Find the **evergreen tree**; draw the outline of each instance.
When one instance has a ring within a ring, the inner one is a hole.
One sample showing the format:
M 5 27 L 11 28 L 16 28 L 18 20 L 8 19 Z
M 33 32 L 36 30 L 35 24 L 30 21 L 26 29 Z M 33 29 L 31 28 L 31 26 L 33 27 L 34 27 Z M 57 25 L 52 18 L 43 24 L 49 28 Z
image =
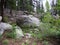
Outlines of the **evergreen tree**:
M 7 0 L 6 3 L 7 8 L 11 9 L 10 10 L 10 14 L 12 15 L 12 10 L 16 10 L 16 0 Z
M 32 0 L 20 0 L 19 4 L 20 8 L 20 10 L 25 11 L 32 11 L 33 10 L 32 7 Z
M 12 9 L 16 9 L 16 0 L 1 0 L 0 3 L 0 10 L 2 18 L 2 21 L 4 21 L 4 17 L 3 19 L 4 15 L 4 8 L 9 8 L 10 9 L 10 13 L 12 16 Z
M 32 7 L 32 0 L 1 0 L 0 8 L 1 10 L 1 14 L 2 18 L 4 14 L 3 11 L 4 13 L 4 8 L 9 8 L 10 9 L 10 13 L 12 16 L 12 10 L 15 9 L 16 9 L 16 1 L 18 1 L 18 8 L 21 8 L 19 9 L 25 11 L 29 11 L 29 12 L 33 10 Z
M 57 0 L 57 3 L 55 7 L 54 8 L 60 16 L 60 0 Z
M 48 1 L 46 1 L 46 7 L 47 11 L 49 11 L 49 7 L 50 9 Z

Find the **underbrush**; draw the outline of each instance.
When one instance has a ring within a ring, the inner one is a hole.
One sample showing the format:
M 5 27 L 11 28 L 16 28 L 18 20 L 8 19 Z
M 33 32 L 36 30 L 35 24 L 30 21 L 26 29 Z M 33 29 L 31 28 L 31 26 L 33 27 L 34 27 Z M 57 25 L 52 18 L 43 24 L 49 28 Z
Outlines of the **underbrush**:
M 8 38 L 12 38 L 15 39 L 16 37 L 16 33 L 15 28 L 16 24 L 12 24 L 12 28 L 13 27 L 11 31 L 9 31 L 5 32 L 5 36 Z
M 54 18 L 49 12 L 45 13 L 45 15 L 43 16 L 42 21 L 40 22 L 40 26 L 36 28 L 35 27 L 32 28 L 32 27 L 31 28 L 27 28 L 25 27 L 25 28 L 23 28 L 23 30 L 25 32 L 31 33 L 33 37 L 37 38 L 37 39 L 43 40 L 44 38 L 46 38 L 46 37 L 55 37 L 55 38 L 59 38 L 60 37 L 60 18 L 58 18 L 58 19 Z M 37 29 L 36 31 L 35 29 Z M 38 31 L 37 30 L 38 30 Z

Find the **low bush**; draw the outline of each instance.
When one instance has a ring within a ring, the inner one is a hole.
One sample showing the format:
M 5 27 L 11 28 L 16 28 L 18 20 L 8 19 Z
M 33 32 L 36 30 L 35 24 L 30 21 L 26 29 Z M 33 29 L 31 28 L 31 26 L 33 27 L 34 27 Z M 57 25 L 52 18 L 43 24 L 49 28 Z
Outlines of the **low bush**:
M 12 24 L 13 29 L 12 30 L 11 32 L 7 32 L 6 35 L 8 38 L 16 38 L 16 33 L 15 28 L 16 24 Z
M 41 40 L 47 37 L 51 37 L 60 38 L 60 19 L 56 19 L 48 12 L 44 14 L 46 15 L 43 16 L 41 23 L 40 21 L 40 26 L 38 27 L 39 31 L 40 32 L 34 33 L 32 33 L 34 37 L 35 37 Z
M 57 37 L 58 36 L 59 38 L 60 32 L 60 19 L 57 19 L 53 18 L 53 17 L 48 11 L 44 16 L 41 23 L 40 22 L 40 27 L 39 28 L 43 36 L 53 36 Z
M 2 41 L 3 45 L 8 45 L 9 41 L 6 39 Z
M 41 43 L 44 45 L 49 45 L 49 42 L 45 40 Z

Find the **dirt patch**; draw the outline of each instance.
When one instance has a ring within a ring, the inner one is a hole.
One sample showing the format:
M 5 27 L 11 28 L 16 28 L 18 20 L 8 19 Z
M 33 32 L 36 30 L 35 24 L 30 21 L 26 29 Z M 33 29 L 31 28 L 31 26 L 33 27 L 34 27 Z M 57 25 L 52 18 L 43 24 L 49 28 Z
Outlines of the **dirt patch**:
M 22 44 L 27 45 L 34 45 L 32 44 L 36 43 L 36 45 L 42 45 L 42 43 L 40 42 L 35 42 L 37 41 L 33 38 L 29 38 L 25 39 L 27 38 L 17 39 L 8 39 L 7 37 L 8 43 L 8 45 L 24 45 Z M 0 45 L 4 45 L 3 42 L 3 41 L 7 39 L 2 39 L 0 43 Z

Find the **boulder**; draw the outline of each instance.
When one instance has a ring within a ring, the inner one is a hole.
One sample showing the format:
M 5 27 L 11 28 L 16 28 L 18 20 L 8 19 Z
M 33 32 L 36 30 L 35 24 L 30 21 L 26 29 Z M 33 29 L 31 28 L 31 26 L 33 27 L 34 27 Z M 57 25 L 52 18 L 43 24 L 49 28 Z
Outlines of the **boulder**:
M 1 22 L 0 25 L 0 35 L 2 35 L 3 34 L 5 30 L 12 30 L 12 25 L 9 25 L 11 24 Z
M 25 37 L 28 38 L 32 38 L 32 34 L 28 33 L 25 33 Z
M 31 15 L 28 16 L 30 20 L 27 20 L 33 24 L 36 24 L 34 25 L 39 26 L 40 22 L 41 21 L 37 18 Z
M 12 25 L 9 25 L 11 24 L 1 22 L 0 25 L 0 29 L 9 30 L 13 29 L 12 28 Z
M 2 29 L 0 29 L 0 34 L 1 36 L 4 32 L 4 30 Z
M 16 38 L 19 38 L 24 36 L 22 29 L 18 26 L 15 27 L 16 34 Z
M 39 26 L 40 22 L 40 20 L 32 15 L 23 15 L 17 19 L 17 24 L 20 25 L 24 25 L 27 26 L 25 25 L 34 26 Z

